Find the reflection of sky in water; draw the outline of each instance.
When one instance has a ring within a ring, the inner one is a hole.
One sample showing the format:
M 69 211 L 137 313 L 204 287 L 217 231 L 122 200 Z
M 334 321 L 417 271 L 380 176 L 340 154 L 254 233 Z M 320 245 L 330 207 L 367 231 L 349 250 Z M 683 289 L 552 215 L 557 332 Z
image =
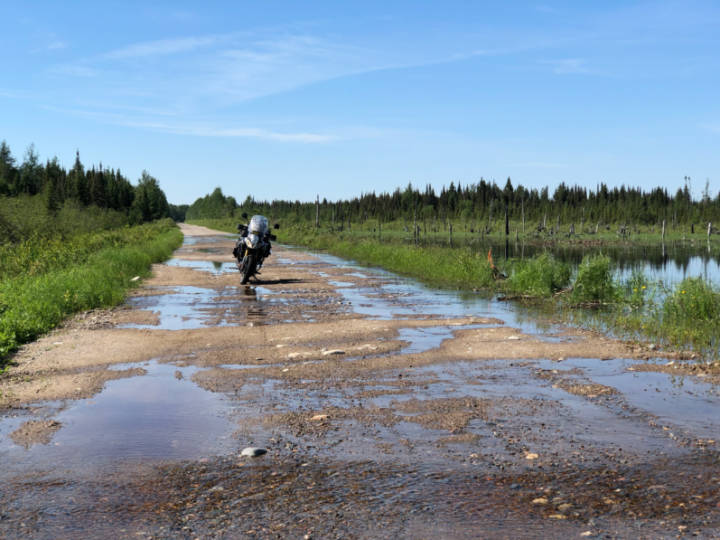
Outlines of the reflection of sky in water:
M 209 243 L 225 242 L 231 239 L 235 239 L 237 237 L 233 235 L 225 235 L 203 236 L 191 236 L 185 235 L 183 241 L 183 245 L 186 246 Z
M 178 258 L 173 258 L 163 263 L 169 266 L 188 268 L 209 272 L 217 275 L 217 274 L 237 272 L 237 265 L 233 262 L 226 262 L 202 260 L 193 260 Z
M 272 291 L 262 286 L 248 286 L 241 288 L 228 288 L 220 290 L 188 286 L 158 287 L 159 290 L 169 289 L 168 294 L 163 294 L 133 297 L 127 301 L 130 306 L 155 313 L 158 318 L 158 324 L 137 324 L 131 323 L 119 325 L 119 328 L 151 329 L 158 330 L 186 330 L 214 326 L 221 326 L 245 324 L 248 320 L 264 316 L 263 304 L 267 296 L 272 295 Z
M 720 263 L 716 260 L 706 257 L 694 256 L 681 263 L 679 261 L 669 260 L 659 265 L 646 262 L 639 262 L 618 271 L 618 274 L 621 279 L 628 279 L 632 274 L 633 270 L 637 270 L 643 272 L 648 279 L 652 281 L 661 281 L 666 285 L 671 285 L 679 282 L 688 277 L 700 277 L 717 285 L 720 285 Z
M 92 398 L 73 401 L 63 410 L 49 411 L 52 418 L 61 423 L 61 427 L 53 437 L 49 445 L 37 444 L 27 450 L 12 443 L 7 436 L 16 425 L 6 425 L 0 434 L 0 447 L 4 450 L 6 467 L 24 469 L 50 464 L 57 468 L 80 470 L 96 465 L 105 465 L 115 462 L 180 459 L 191 459 L 232 450 L 234 442 L 232 438 L 233 424 L 227 416 L 232 410 L 223 395 L 202 389 L 190 380 L 199 369 L 193 366 L 183 367 L 151 361 L 141 364 L 114 366 L 115 369 L 141 367 L 146 371 L 145 375 L 108 381 L 103 390 Z
M 605 361 L 594 359 L 570 358 L 563 362 L 540 361 L 539 365 L 544 369 L 552 369 L 565 370 L 576 367 L 581 369 L 588 378 L 597 383 L 612 387 L 619 391 L 630 404 L 654 415 L 661 421 L 684 426 L 695 436 L 714 438 L 720 434 L 720 388 L 693 378 L 658 372 L 646 372 L 626 371 L 635 361 L 620 359 Z

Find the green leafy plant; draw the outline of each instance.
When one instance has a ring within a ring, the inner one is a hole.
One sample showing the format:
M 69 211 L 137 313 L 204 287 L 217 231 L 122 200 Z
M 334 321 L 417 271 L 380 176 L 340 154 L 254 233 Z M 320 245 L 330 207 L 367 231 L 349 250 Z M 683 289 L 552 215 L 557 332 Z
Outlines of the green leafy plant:
M 548 297 L 568 286 L 571 274 L 569 266 L 557 260 L 550 253 L 544 253 L 539 256 L 531 259 L 518 262 L 514 267 L 508 280 L 508 289 L 514 293 L 540 297 Z
M 620 288 L 613 276 L 610 258 L 602 254 L 585 256 L 578 268 L 570 297 L 571 301 L 577 304 L 599 304 L 616 302 L 620 300 Z

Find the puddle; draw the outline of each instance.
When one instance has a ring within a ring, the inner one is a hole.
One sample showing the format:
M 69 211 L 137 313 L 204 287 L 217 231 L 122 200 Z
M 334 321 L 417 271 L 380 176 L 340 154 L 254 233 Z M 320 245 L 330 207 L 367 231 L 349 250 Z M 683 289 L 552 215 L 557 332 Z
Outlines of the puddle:
M 217 275 L 225 273 L 237 272 L 237 265 L 233 262 L 208 261 L 202 260 L 193 260 L 178 258 L 173 258 L 163 263 L 169 266 L 189 268 L 212 273 L 212 274 Z
M 455 331 L 480 328 L 488 325 L 459 325 L 455 326 L 447 326 L 408 328 L 400 328 L 398 331 L 399 335 L 397 339 L 410 343 L 400 350 L 398 354 L 406 354 L 421 353 L 439 347 L 444 340 L 452 338 Z
M 216 307 L 217 303 L 212 301 L 219 295 L 217 290 L 187 286 L 171 288 L 172 293 L 151 296 L 130 298 L 128 302 L 132 307 L 153 312 L 158 315 L 159 321 L 158 325 L 142 324 L 129 324 L 120 326 L 124 328 L 150 329 L 165 330 L 184 330 L 204 327 L 210 324 L 207 310 Z
M 594 382 L 612 387 L 619 391 L 628 403 L 657 417 L 659 422 L 680 426 L 696 437 L 716 439 L 720 434 L 720 387 L 701 382 L 697 378 L 656 372 L 635 372 L 626 370 L 636 362 L 620 359 L 601 361 L 596 359 L 570 358 L 560 364 L 546 361 L 538 363 L 544 369 L 566 369 L 575 367 L 583 370 L 586 376 Z
M 249 322 L 262 323 L 266 316 L 264 306 L 265 298 L 273 293 L 269 289 L 259 286 L 248 286 L 236 288 L 227 288 L 220 290 L 187 286 L 158 288 L 173 291 L 167 294 L 133 297 L 128 300 L 128 304 L 135 308 L 156 313 L 159 319 L 159 324 L 131 324 L 119 325 L 120 328 L 167 330 L 181 330 L 196 329 L 211 326 L 224 326 L 243 325 Z
M 532 376 L 532 370 L 537 368 L 537 363 L 519 366 L 512 361 L 499 360 L 494 362 L 470 363 L 466 362 L 450 365 L 417 368 L 415 378 L 437 380 L 423 388 L 415 387 L 408 394 L 383 396 L 374 399 L 373 403 L 379 407 L 389 407 L 394 402 L 413 399 L 461 398 L 472 397 L 492 400 L 503 413 L 502 418 L 495 419 L 498 425 L 522 425 L 538 427 L 543 423 L 556 431 L 600 447 L 611 448 L 622 448 L 642 453 L 651 452 L 675 453 L 679 451 L 671 440 L 651 428 L 644 418 L 619 416 L 604 406 L 540 382 Z M 553 363 L 552 368 L 557 369 L 559 364 Z M 527 400 L 533 402 L 534 406 L 530 405 Z
M 36 444 L 27 449 L 16 445 L 9 439 L 10 430 L 16 427 L 16 419 L 2 419 L 0 439 L 4 457 L 4 467 L 29 470 L 31 466 L 79 470 L 116 463 L 193 459 L 233 451 L 233 424 L 228 417 L 232 409 L 226 399 L 220 395 L 202 389 L 189 380 L 199 368 L 193 367 L 181 367 L 152 361 L 138 365 L 147 371 L 146 375 L 110 381 L 101 392 L 92 398 L 71 402 L 67 408 L 51 416 L 62 425 L 48 445 Z
M 227 234 L 229 235 L 198 236 L 184 236 L 183 242 L 182 246 L 190 246 L 200 244 L 226 242 L 230 240 L 235 240 L 238 236 Z

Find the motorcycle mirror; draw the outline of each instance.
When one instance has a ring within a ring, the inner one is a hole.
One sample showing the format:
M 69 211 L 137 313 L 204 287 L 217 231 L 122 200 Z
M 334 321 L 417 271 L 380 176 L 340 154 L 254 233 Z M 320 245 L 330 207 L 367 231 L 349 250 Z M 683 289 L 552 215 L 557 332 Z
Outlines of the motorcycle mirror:
M 244 211 L 241 215 L 241 216 L 243 219 L 247 219 L 248 218 L 248 214 L 245 212 Z
M 278 230 L 280 227 L 281 226 L 277 223 L 274 224 L 274 229 Z

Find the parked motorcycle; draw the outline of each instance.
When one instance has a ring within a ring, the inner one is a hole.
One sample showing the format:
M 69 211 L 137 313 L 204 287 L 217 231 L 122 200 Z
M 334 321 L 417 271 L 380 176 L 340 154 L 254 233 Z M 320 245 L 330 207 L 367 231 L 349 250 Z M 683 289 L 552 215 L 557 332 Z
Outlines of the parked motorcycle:
M 271 253 L 271 241 L 276 241 L 276 236 L 271 234 L 267 218 L 261 215 L 254 215 L 249 221 L 248 225 L 239 224 L 238 229 L 240 236 L 233 250 L 233 255 L 237 260 L 237 265 L 242 277 L 241 284 L 246 284 L 250 278 L 260 273 L 259 271 L 264 261 Z M 248 218 L 247 213 L 242 213 L 243 220 Z M 279 225 L 275 223 L 274 228 L 278 229 Z

